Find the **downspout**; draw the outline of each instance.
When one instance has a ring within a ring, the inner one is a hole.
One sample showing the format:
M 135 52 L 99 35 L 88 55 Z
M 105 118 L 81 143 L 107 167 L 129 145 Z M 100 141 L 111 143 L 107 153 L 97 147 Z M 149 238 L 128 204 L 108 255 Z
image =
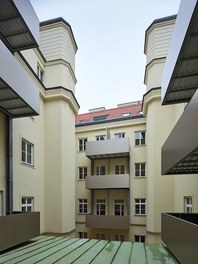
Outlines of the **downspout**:
M 7 215 L 11 215 L 13 212 L 13 121 L 11 117 L 7 116 L 6 119 L 6 213 Z

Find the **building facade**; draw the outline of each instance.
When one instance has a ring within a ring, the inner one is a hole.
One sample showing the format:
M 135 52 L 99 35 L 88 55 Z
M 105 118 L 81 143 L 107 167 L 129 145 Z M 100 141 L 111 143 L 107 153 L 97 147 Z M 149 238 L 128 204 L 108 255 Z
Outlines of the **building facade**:
M 176 15 L 155 20 L 148 28 L 145 33 L 145 48 L 146 62 L 144 82 L 147 90 L 143 97 L 143 101 L 119 106 L 114 109 L 95 109 L 86 114 L 78 115 L 76 121 L 76 236 L 83 237 L 116 240 L 143 241 L 150 243 L 156 243 L 161 242 L 161 213 L 166 212 L 196 212 L 198 204 L 196 202 L 198 193 L 195 183 L 197 179 L 196 175 L 191 175 L 190 181 L 184 177 L 178 181 L 177 176 L 173 177 L 169 175 L 164 177 L 161 172 L 161 148 L 172 129 L 185 109 L 186 104 L 161 106 L 161 88 L 162 74 L 175 24 Z M 118 116 L 113 113 L 117 112 Z M 121 151 L 120 145 L 123 147 Z
M 74 236 L 75 224 L 75 150 L 73 146 L 75 145 L 75 117 L 79 110 L 79 106 L 75 96 L 75 85 L 77 81 L 75 75 L 75 56 L 77 49 L 77 45 L 70 25 L 63 18 L 58 18 L 40 23 L 40 43 L 26 49 L 15 49 L 12 55 L 8 49 L 6 56 L 7 61 L 10 55 L 17 63 L 16 71 L 11 72 L 17 81 L 20 77 L 17 73 L 18 68 L 23 70 L 23 74 L 28 76 L 38 94 L 39 113 L 30 112 L 16 116 L 12 115 L 11 110 L 16 114 L 24 109 L 19 105 L 18 107 L 16 97 L 12 105 L 7 107 L 6 103 L 10 101 L 10 94 L 5 94 L 5 88 L 1 86 L 1 90 L 0 99 L 1 103 L 0 124 L 0 155 L 1 159 L 0 174 L 0 215 L 12 214 L 12 211 L 16 212 L 21 211 L 25 212 L 36 211 L 40 211 L 40 232 L 65 233 Z M 7 118 L 11 118 L 12 130 L 12 149 L 9 155 L 13 157 L 12 164 L 13 178 L 12 187 L 8 189 L 9 183 L 7 179 L 6 152 L 8 135 L 6 122 Z M 32 13 L 36 16 L 29 1 L 21 7 L 16 5 L 18 1 L 8 1 L 15 11 L 20 12 L 30 16 Z M 21 79 L 20 86 L 23 94 L 35 97 L 29 86 L 25 86 L 25 80 Z M 6 29 L 5 24 L 1 23 L 1 31 L 5 32 L 5 36 L 10 39 L 7 32 L 9 27 L 13 30 L 12 17 L 11 17 Z M 8 197 L 9 191 L 12 195 L 11 203 L 12 210 L 8 212 Z M 13 15 L 8 6 L 9 13 L 5 15 Z M 10 32 L 11 36 L 16 36 L 15 32 Z M 22 23 L 25 15 L 20 16 Z M 6 71 L 10 71 L 5 63 Z M 6 101 L 3 106 L 2 100 Z M 3 79 L 3 72 L 0 77 Z M 7 22 L 9 18 L 5 18 Z
M 145 47 L 146 63 L 144 81 L 146 88 L 146 92 L 143 96 L 143 100 L 119 105 L 113 109 L 100 108 L 91 110 L 87 113 L 78 115 L 79 106 L 75 96 L 75 85 L 77 81 L 75 75 L 75 57 L 77 46 L 71 27 L 64 19 L 60 18 L 45 21 L 40 23 L 40 42 L 38 48 L 37 37 L 31 40 L 32 34 L 27 35 L 27 39 L 18 36 L 18 28 L 13 32 L 8 33 L 5 28 L 5 23 L 0 22 L 1 39 L 0 44 L 0 60 L 5 63 L 5 67 L 0 69 L 0 216 L 12 213 L 12 211 L 40 211 L 40 233 L 63 233 L 71 236 L 113 240 L 124 240 L 140 242 L 156 243 L 161 242 L 161 214 L 165 212 L 198 212 L 198 202 L 197 177 L 194 173 L 187 177 L 175 176 L 162 176 L 161 167 L 161 149 L 168 136 L 175 126 L 186 108 L 186 100 L 179 104 L 162 106 L 162 76 L 175 23 L 176 15 L 155 20 L 148 28 L 145 33 Z M 26 13 L 17 5 L 17 1 L 5 1 L 12 4 L 7 8 L 13 7 L 11 14 L 19 8 L 22 14 L 18 19 L 21 26 Z M 29 28 L 22 28 L 19 35 L 28 33 L 31 28 L 31 22 Z M 23 41 L 20 43 L 12 37 L 18 37 Z M 27 0 L 25 9 L 30 8 Z M 10 17 L 11 26 L 14 18 Z M 8 19 L 1 17 L 1 21 Z

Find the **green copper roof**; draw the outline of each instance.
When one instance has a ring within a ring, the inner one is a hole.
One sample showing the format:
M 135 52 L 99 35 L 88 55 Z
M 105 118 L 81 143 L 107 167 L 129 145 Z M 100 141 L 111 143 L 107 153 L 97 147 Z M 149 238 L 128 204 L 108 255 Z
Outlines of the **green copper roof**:
M 86 264 L 90 263 L 95 264 L 126 264 L 124 263 L 133 264 L 176 264 L 178 263 L 170 253 L 162 245 L 138 243 L 113 241 L 90 239 L 82 239 L 65 237 L 59 236 L 60 237 L 50 236 L 40 236 L 31 240 L 27 243 L 4 252 L 0 254 L 0 263 L 14 264 L 15 263 L 25 263 L 29 264 L 34 263 L 38 263 L 42 264 L 47 263 L 62 263 L 67 264 L 71 263 L 78 264 Z

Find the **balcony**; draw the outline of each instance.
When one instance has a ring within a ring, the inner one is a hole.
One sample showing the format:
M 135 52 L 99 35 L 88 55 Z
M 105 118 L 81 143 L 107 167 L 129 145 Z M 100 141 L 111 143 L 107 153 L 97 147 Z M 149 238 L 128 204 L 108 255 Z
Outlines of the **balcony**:
M 129 157 L 130 144 L 129 143 L 129 138 L 114 138 L 116 139 L 112 139 L 97 141 L 87 142 L 86 147 L 86 156 L 92 160 L 97 159 L 119 158 L 124 157 Z
M 121 229 L 125 230 L 129 229 L 130 220 L 129 215 L 125 216 L 104 215 L 86 215 L 86 227 L 92 228 L 96 228 L 115 229 Z
M 29 0 L 25 1 L 11 0 L 2 0 L 0 3 L 0 10 L 4 10 L 0 14 L 0 59 L 2 67 L 0 69 L 0 111 L 13 118 L 20 117 L 38 115 L 39 113 L 39 91 L 35 83 L 19 61 L 13 56 L 14 52 L 32 48 L 38 47 L 39 33 L 39 21 L 33 9 Z
M 118 175 L 99 175 L 87 176 L 86 179 L 86 185 L 85 185 L 87 189 L 129 189 L 129 174 L 120 174 Z
M 162 240 L 167 247 L 179 261 L 183 264 L 197 264 L 198 254 L 198 214 L 175 213 L 169 213 L 167 214 L 162 214 Z
M 11 215 L 1 216 L 0 219 L 0 251 L 10 248 L 40 235 L 40 213 L 38 212 L 24 213 L 18 212 Z

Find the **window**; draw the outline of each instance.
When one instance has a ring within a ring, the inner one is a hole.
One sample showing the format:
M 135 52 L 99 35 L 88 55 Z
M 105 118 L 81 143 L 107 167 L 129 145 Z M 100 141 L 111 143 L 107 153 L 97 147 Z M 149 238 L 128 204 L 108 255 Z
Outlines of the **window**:
M 135 237 L 135 242 L 140 242 L 144 243 L 145 241 L 145 236 L 137 235 L 133 236 Z
M 105 199 L 97 199 L 96 202 L 96 215 L 105 215 L 106 213 L 106 203 Z
M 145 177 L 145 163 L 135 163 L 135 176 L 138 177 Z
M 114 203 L 114 215 L 117 216 L 124 216 L 124 200 L 115 200 Z
M 187 213 L 192 213 L 192 197 L 190 196 L 186 197 L 184 197 L 184 212 Z
M 87 232 L 79 232 L 78 235 L 79 233 L 79 238 L 87 238 Z
M 44 72 L 40 65 L 38 63 L 37 66 L 37 75 L 41 82 L 43 83 Z
M 108 115 L 102 115 L 98 116 L 95 116 L 93 117 L 93 121 L 96 121 L 94 122 L 98 121 L 102 121 L 107 119 Z
M 96 239 L 103 240 L 105 240 L 105 234 L 101 233 L 96 233 Z
M 116 133 L 115 136 L 115 138 L 125 138 L 125 133 Z
M 78 170 L 78 179 L 80 180 L 84 180 L 86 178 L 87 174 L 87 167 L 79 167 Z
M 124 235 L 120 234 L 116 234 L 115 237 L 115 241 L 124 241 Z
M 22 157 L 21 155 L 22 162 L 30 165 L 33 165 L 33 145 L 30 143 L 29 143 L 23 139 L 22 138 L 21 153 Z
M 125 174 L 125 165 L 115 165 L 115 174 Z
M 87 138 L 81 138 L 83 139 L 79 139 L 78 142 L 78 151 L 85 151 L 86 150 L 86 146 Z
M 29 212 L 33 211 L 33 198 L 31 197 L 22 197 L 21 204 L 21 210 L 24 212 Z
M 144 145 L 145 143 L 145 131 L 137 131 L 139 132 L 135 132 L 135 145 Z
M 100 165 L 96 167 L 96 174 L 99 175 L 105 175 L 105 166 L 104 165 Z
M 106 140 L 106 135 L 98 135 L 100 136 L 96 136 L 96 140 L 99 141 Z
M 135 199 L 135 215 L 145 215 L 146 213 L 146 199 Z
M 88 204 L 87 199 L 78 199 L 78 213 L 81 214 L 87 214 L 88 210 Z

